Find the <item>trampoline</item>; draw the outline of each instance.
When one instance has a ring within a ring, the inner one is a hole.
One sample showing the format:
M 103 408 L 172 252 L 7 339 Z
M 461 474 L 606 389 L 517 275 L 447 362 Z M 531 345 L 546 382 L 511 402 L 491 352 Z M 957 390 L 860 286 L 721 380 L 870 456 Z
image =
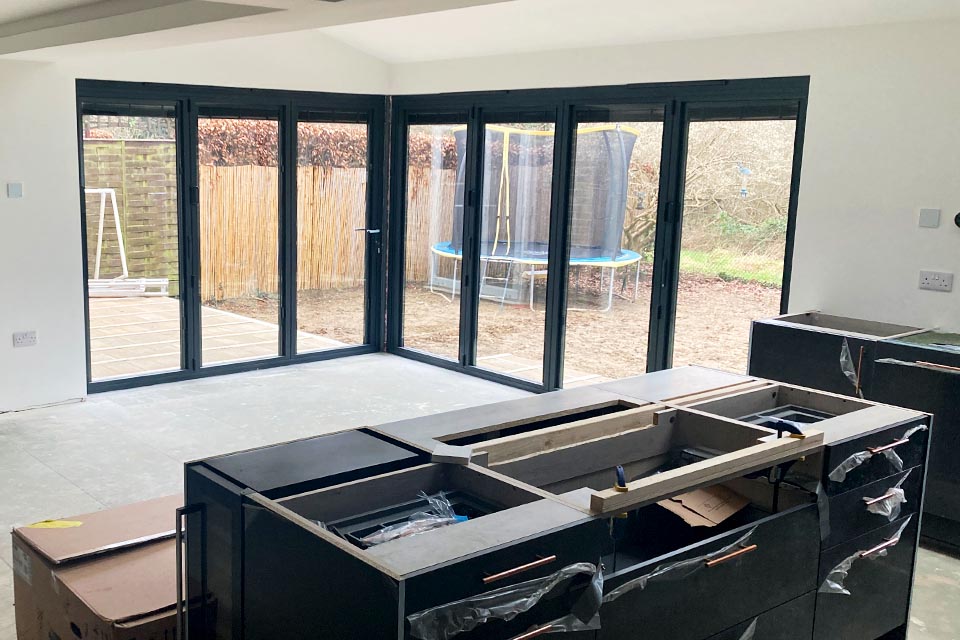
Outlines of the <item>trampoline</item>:
M 485 130 L 480 247 L 480 294 L 482 298 L 498 300 L 501 304 L 527 302 L 533 310 L 536 279 L 547 274 L 554 145 L 554 132 L 501 125 L 486 125 Z M 570 266 L 600 268 L 600 295 L 604 293 L 603 284 L 608 268 L 610 272 L 605 311 L 612 307 L 617 269 L 635 265 L 634 300 L 638 297 L 644 255 L 621 247 L 627 205 L 630 162 L 639 132 L 627 126 L 611 124 L 578 128 L 576 139 L 576 168 L 570 200 Z M 453 299 L 459 289 L 459 277 L 462 249 L 467 129 L 458 126 L 454 131 L 457 160 L 457 188 L 454 203 L 450 240 L 432 244 L 430 255 L 430 290 L 448 292 Z M 453 260 L 452 277 L 439 277 L 439 263 Z
M 481 254 L 481 283 L 486 283 L 488 266 L 492 263 L 504 263 L 507 272 L 499 295 L 481 294 L 487 299 L 499 297 L 500 304 L 506 303 L 512 274 L 515 270 L 520 278 L 529 280 L 529 308 L 534 310 L 534 286 L 536 277 L 546 277 L 547 256 L 537 257 L 516 258 Z M 597 257 L 571 258 L 570 265 L 576 267 L 600 267 L 600 290 L 602 295 L 605 272 L 610 269 L 609 287 L 607 292 L 606 305 L 601 311 L 607 311 L 612 308 L 616 270 L 631 265 L 636 265 L 634 280 L 634 301 L 638 298 L 641 275 L 642 254 L 629 250 L 621 250 L 615 258 Z M 459 282 L 457 275 L 459 263 L 462 259 L 462 250 L 455 249 L 451 242 L 440 242 L 431 247 L 432 254 L 438 257 L 454 260 L 453 277 L 449 282 L 451 299 L 456 298 Z M 431 291 L 435 291 L 435 279 L 432 274 L 430 282 Z

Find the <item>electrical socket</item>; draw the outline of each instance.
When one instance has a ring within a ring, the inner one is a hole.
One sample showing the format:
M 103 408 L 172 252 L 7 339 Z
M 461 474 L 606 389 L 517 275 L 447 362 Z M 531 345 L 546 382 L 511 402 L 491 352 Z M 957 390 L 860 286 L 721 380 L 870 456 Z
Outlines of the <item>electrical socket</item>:
M 29 330 L 31 331 L 17 332 L 13 333 L 13 344 L 14 348 L 31 347 L 36 346 L 38 342 L 37 332 L 34 330 Z
M 954 274 L 948 272 L 920 271 L 920 277 L 919 288 L 923 290 L 927 290 L 945 292 L 951 292 L 953 288 L 953 284 Z

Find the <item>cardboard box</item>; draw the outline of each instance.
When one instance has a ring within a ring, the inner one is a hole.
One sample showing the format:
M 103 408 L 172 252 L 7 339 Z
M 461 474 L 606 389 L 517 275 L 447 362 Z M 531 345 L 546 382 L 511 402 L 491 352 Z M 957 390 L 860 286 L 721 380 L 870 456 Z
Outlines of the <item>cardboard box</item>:
M 748 505 L 749 501 L 744 497 L 722 485 L 717 485 L 699 489 L 658 502 L 657 504 L 678 516 L 691 527 L 713 527 L 721 523 Z
M 174 537 L 175 511 L 183 502 L 182 496 L 177 495 L 84 515 L 37 523 L 13 530 L 14 594 L 18 640 L 174 640 L 176 631 L 175 611 L 176 595 L 176 553 Z

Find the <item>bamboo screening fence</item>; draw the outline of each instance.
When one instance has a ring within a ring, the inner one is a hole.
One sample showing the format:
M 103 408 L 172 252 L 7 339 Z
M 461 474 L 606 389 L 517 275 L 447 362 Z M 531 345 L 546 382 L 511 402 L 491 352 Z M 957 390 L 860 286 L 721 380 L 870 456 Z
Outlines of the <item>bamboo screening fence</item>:
M 278 175 L 276 166 L 200 166 L 201 296 L 204 301 L 246 297 L 274 297 L 278 291 Z M 367 172 L 361 168 L 330 168 L 307 166 L 298 168 L 298 291 L 355 287 L 363 285 L 365 272 L 365 233 L 356 229 L 365 227 Z M 426 281 L 430 266 L 430 246 L 449 238 L 454 204 L 455 170 L 442 170 L 438 181 L 429 167 L 410 169 L 408 176 L 407 277 L 409 281 Z

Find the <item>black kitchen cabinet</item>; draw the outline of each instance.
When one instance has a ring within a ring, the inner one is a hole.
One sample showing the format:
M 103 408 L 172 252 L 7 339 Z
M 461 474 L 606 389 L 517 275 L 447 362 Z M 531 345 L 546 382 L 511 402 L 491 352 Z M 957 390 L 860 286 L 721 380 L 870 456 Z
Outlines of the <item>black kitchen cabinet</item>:
M 920 534 L 927 540 L 960 550 L 960 465 L 955 464 L 960 455 L 960 335 L 838 317 L 812 312 L 753 322 L 751 339 L 750 374 L 846 395 L 855 395 L 853 384 L 845 384 L 838 351 L 846 338 L 855 358 L 859 358 L 859 346 L 865 347 L 861 368 L 861 393 L 869 400 L 930 413 L 934 416 L 933 427 L 927 435 L 912 439 L 911 447 L 918 451 L 924 437 L 929 438 L 929 463 L 925 468 L 926 482 L 923 505 L 924 519 Z M 863 481 L 878 480 L 897 470 L 878 457 L 854 473 Z M 833 495 L 840 487 L 830 481 L 826 490 Z M 915 465 L 916 458 L 903 461 L 903 470 Z
M 429 640 L 526 640 L 561 632 L 571 640 L 669 639 L 674 640 L 811 640 L 812 636 L 870 640 L 894 637 L 906 622 L 930 417 L 922 413 L 752 378 L 731 378 L 689 366 L 646 381 L 634 377 L 623 388 L 579 389 L 422 419 L 331 434 L 189 463 L 185 470 L 185 626 L 194 640 L 340 639 Z M 719 523 L 695 524 L 657 503 L 682 494 L 719 485 L 746 498 L 744 504 Z M 457 516 L 445 526 L 371 545 L 389 525 L 421 521 L 415 514 L 443 494 Z M 836 564 L 856 552 L 876 557 L 857 561 L 846 583 L 852 597 L 817 591 Z M 896 521 L 868 511 L 865 502 L 900 486 L 906 497 Z M 841 459 L 872 449 L 896 450 L 896 458 L 879 452 L 858 464 L 830 487 L 826 476 Z M 437 462 L 431 453 L 442 442 L 467 447 L 472 461 Z M 809 421 L 793 436 L 777 426 L 784 415 Z M 618 464 L 624 468 L 626 494 L 611 487 Z M 880 584 L 889 596 L 880 612 L 875 601 Z

